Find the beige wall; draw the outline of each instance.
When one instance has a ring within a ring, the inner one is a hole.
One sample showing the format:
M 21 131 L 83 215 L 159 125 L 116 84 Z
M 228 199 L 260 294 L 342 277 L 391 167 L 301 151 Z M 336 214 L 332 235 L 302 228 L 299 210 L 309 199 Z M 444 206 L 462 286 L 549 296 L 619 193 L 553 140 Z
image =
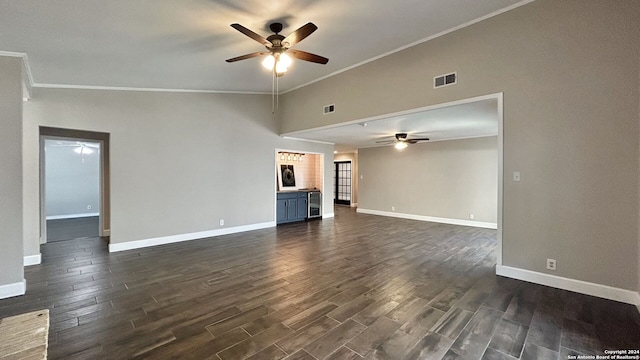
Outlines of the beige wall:
M 358 204 L 359 178 L 359 172 L 358 153 L 339 153 L 334 155 L 334 161 L 352 161 L 352 198 L 351 205 L 353 206 Z M 335 168 L 333 168 L 333 172 L 335 172 Z M 333 198 L 333 195 L 330 196 Z M 333 174 L 332 177 L 333 180 Z
M 360 173 L 363 177 L 360 183 L 360 195 L 359 208 L 371 210 L 463 220 L 470 220 L 469 215 L 474 214 L 474 221 L 497 223 L 497 184 L 498 164 L 497 137 L 493 137 L 414 144 L 399 152 L 392 146 L 359 149 Z
M 23 282 L 23 264 L 22 223 L 23 219 L 22 208 L 22 121 L 22 66 L 21 59 L 0 56 L 0 122 L 1 126 L 0 137 L 0 258 L 0 299 L 6 295 L 2 287 L 6 285 L 19 283 Z
M 638 176 L 639 170 L 638 69 L 640 26 L 640 1 L 623 1 L 539 0 L 529 4 L 417 46 L 410 48 L 284 95 L 282 101 L 283 115 L 281 129 L 283 133 L 353 120 L 500 92 L 504 93 L 504 158 L 503 265 L 627 289 L 638 289 Z M 431 83 L 434 76 L 456 70 L 459 78 L 457 85 L 434 90 Z M 330 117 L 319 115 L 322 104 L 335 103 L 337 111 Z M 546 258 L 557 259 L 558 269 L 554 273 L 545 269 Z M 521 171 L 522 182 L 511 182 L 512 171 Z
M 277 135 L 277 121 L 271 114 L 270 97 L 257 95 L 202 94 L 50 89 L 37 88 L 31 101 L 25 104 L 24 120 L 25 162 L 25 185 L 27 189 L 25 226 L 36 231 L 39 224 L 38 181 L 38 126 L 42 125 L 110 133 L 111 191 L 111 244 L 220 229 L 219 220 L 224 219 L 227 228 L 275 221 L 275 149 L 280 148 L 323 153 L 331 164 L 332 146 L 284 139 Z M 38 254 L 38 233 L 32 233 L 24 239 L 29 254 Z

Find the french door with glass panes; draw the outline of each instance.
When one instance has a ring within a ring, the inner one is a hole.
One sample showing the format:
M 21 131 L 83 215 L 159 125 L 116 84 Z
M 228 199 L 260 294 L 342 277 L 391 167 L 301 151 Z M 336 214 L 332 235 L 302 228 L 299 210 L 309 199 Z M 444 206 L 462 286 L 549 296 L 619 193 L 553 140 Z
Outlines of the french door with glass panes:
M 334 203 L 336 204 L 351 205 L 352 178 L 352 174 L 351 161 L 334 161 L 335 166 L 334 179 L 334 187 L 335 191 L 334 196 Z

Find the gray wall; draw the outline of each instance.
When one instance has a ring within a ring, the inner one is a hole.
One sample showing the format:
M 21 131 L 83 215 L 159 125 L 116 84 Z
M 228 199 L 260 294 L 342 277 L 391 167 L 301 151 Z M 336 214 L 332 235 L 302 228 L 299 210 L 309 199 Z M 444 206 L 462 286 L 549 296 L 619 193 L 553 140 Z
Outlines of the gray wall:
M 47 89 L 36 89 L 31 101 L 25 104 L 24 120 L 25 162 L 29 164 L 25 172 L 25 186 L 30 190 L 25 201 L 27 209 L 26 227 L 37 228 L 39 223 L 37 191 L 38 185 L 38 151 L 38 126 L 42 125 L 110 133 L 111 191 L 111 244 L 219 229 L 219 219 L 225 219 L 225 228 L 275 221 L 275 148 L 325 153 L 325 169 L 331 169 L 332 146 L 282 139 L 277 133 L 278 121 L 271 114 L 270 96 L 260 95 L 207 94 Z M 31 234 L 24 239 L 29 251 L 37 253 L 38 236 Z M 329 202 L 325 202 L 325 211 L 332 212 Z
M 91 148 L 92 153 L 82 155 L 75 152 L 74 146 L 57 146 L 58 140 L 45 140 L 46 165 L 45 176 L 45 208 L 47 217 L 90 214 L 99 213 L 100 189 L 100 156 L 99 149 Z M 62 142 L 71 145 L 76 142 Z M 87 209 L 89 204 L 92 209 Z
M 24 278 L 23 273 L 23 262 L 22 225 L 23 219 L 22 208 L 22 100 L 22 66 L 21 59 L 0 56 L 0 122 L 1 126 L 0 137 L 0 246 L 0 286 L 22 282 Z
M 500 92 L 504 93 L 504 157 L 503 264 L 509 266 L 636 291 L 639 282 L 638 259 L 639 90 L 638 63 L 640 56 L 640 1 L 621 1 L 539 0 L 524 6 L 286 94 L 282 98 L 283 117 L 281 129 L 283 133 L 316 127 Z M 431 85 L 433 76 L 456 70 L 459 78 L 457 85 L 434 90 Z M 323 104 L 335 103 L 337 111 L 330 117 L 322 116 L 320 110 Z M 545 258 L 557 259 L 558 271 L 550 272 L 545 269 Z M 521 171 L 522 182 L 511 182 L 512 171 Z
M 497 181 L 498 167 L 497 137 L 471 139 L 412 144 L 401 152 L 391 146 L 359 149 L 359 172 L 363 177 L 359 185 L 360 199 L 357 207 L 363 209 L 464 220 L 469 220 L 469 213 L 474 214 L 474 221 L 497 223 Z

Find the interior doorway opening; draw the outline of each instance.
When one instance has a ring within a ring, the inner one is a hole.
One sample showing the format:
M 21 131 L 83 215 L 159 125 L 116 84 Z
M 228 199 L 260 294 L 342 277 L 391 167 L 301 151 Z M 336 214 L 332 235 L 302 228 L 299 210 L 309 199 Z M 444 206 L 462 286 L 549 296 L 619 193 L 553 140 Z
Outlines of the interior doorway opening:
M 105 133 L 44 127 L 40 127 L 40 243 L 85 238 L 106 237 L 110 236 L 109 195 L 109 134 Z
M 351 206 L 352 198 L 352 161 L 334 161 L 335 170 L 334 171 L 334 204 Z

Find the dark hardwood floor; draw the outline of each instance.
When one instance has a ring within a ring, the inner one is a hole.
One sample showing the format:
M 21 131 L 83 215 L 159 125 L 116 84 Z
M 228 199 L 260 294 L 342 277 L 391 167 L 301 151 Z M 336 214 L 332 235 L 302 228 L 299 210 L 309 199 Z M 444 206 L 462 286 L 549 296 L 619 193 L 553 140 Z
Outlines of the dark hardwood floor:
M 495 276 L 495 231 L 483 229 L 356 214 L 352 209 L 339 207 L 335 218 L 207 239 L 109 254 L 105 241 L 98 238 L 51 243 L 42 246 L 43 264 L 26 268 L 27 295 L 0 301 L 0 318 L 47 307 L 51 315 L 49 359 L 299 359 L 567 359 L 568 354 L 594 355 L 608 349 L 636 349 L 640 347 L 640 321 L 636 308 L 629 305 Z
M 47 242 L 51 242 L 99 236 L 99 216 L 94 216 L 92 217 L 87 217 L 64 219 L 47 220 Z

